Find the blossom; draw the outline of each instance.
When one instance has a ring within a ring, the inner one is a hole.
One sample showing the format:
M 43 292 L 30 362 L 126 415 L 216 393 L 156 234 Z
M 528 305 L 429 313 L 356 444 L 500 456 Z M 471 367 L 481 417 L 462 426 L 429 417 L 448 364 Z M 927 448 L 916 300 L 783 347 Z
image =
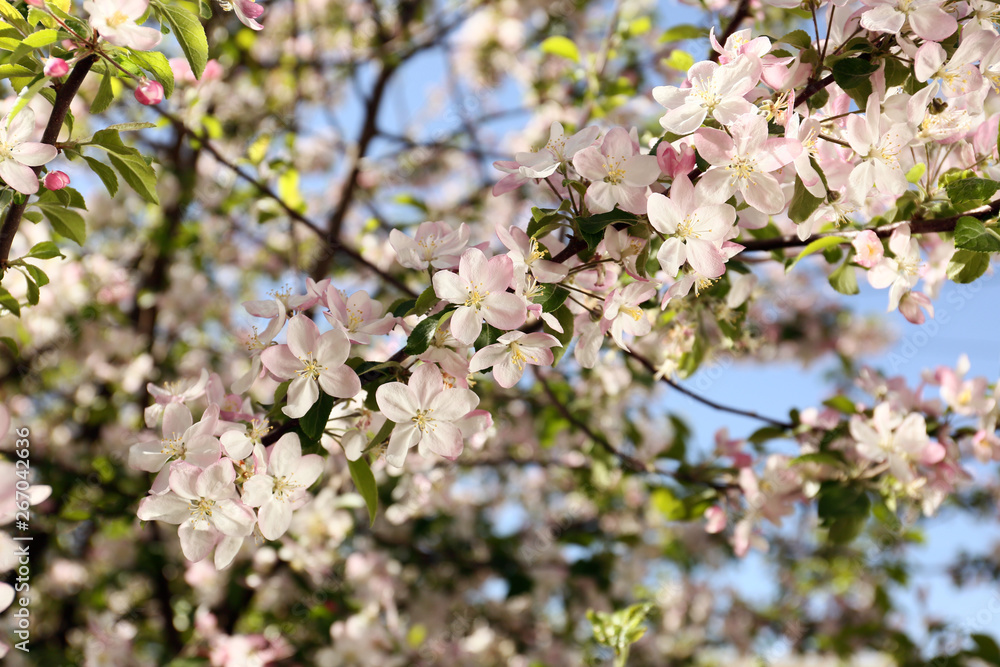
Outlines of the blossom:
M 13 586 L 4 582 L 0 582 L 0 612 L 5 611 L 12 603 L 15 597 L 15 592 Z
M 764 213 L 772 214 L 780 212 L 785 207 L 785 199 L 777 179 L 770 173 L 793 161 L 803 150 L 801 143 L 791 139 L 768 138 L 767 121 L 760 115 L 745 114 L 736 119 L 729 127 L 732 136 L 720 130 L 703 127 L 695 137 L 695 145 L 700 155 L 712 166 L 701 179 L 706 192 L 712 194 L 717 201 L 724 202 L 738 190 L 750 206 Z
M 441 271 L 435 274 L 432 281 L 435 293 L 442 300 L 459 305 L 450 322 L 452 333 L 461 344 L 470 345 L 478 338 L 484 321 L 504 331 L 520 327 L 526 319 L 526 307 L 522 298 L 506 291 L 513 278 L 513 263 L 507 255 L 494 256 L 487 261 L 483 252 L 477 248 L 469 248 L 462 255 L 457 274 L 450 271 Z
M 590 126 L 568 137 L 564 134 L 564 129 L 561 123 L 553 122 L 550 129 L 550 138 L 542 149 L 536 152 L 520 152 L 515 155 L 516 162 L 520 165 L 519 170 L 520 174 L 529 178 L 545 178 L 553 174 L 562 165 L 572 160 L 576 153 L 592 144 L 598 136 L 600 129 L 596 126 Z
M 713 505 L 705 510 L 704 515 L 706 521 L 705 532 L 712 534 L 718 533 L 725 529 L 727 521 L 727 517 L 724 509 L 718 505 Z
M 716 278 L 724 273 L 724 260 L 720 252 L 721 244 L 737 219 L 735 209 L 728 204 L 713 203 L 705 194 L 704 186 L 694 187 L 686 176 L 678 176 L 672 184 L 669 197 L 656 193 L 650 195 L 647 204 L 649 222 L 659 233 L 668 235 L 656 255 L 661 267 L 669 275 L 674 276 L 686 261 L 698 272 L 709 278 Z
M 47 173 L 43 179 L 43 185 L 49 190 L 55 191 L 60 190 L 66 187 L 70 184 L 70 177 L 64 172 L 58 170 Z
M 196 562 L 205 558 L 215 545 L 222 543 L 216 552 L 215 565 L 220 569 L 228 565 L 245 536 L 252 532 L 256 518 L 252 510 L 239 500 L 234 483 L 235 473 L 231 460 L 224 458 L 203 469 L 183 461 L 172 464 L 169 476 L 169 489 L 165 494 L 148 496 L 140 502 L 137 514 L 142 521 L 157 520 L 173 524 L 180 524 L 179 535 L 182 552 L 188 560 Z
M 69 67 L 67 63 L 64 59 L 56 57 L 51 57 L 47 59 L 46 58 L 43 69 L 43 74 L 48 77 L 59 78 L 69 73 Z
M 147 391 L 154 400 L 153 404 L 144 409 L 144 417 L 147 427 L 153 427 L 163 413 L 166 406 L 175 403 L 184 404 L 204 396 L 209 382 L 210 375 L 207 370 L 203 368 L 198 378 L 187 382 L 167 382 L 161 387 L 148 382 Z
M 610 330 L 613 339 L 620 348 L 628 350 L 622 338 L 623 332 L 638 336 L 646 335 L 651 329 L 651 323 L 640 305 L 654 296 L 657 290 L 656 284 L 648 281 L 637 281 L 614 291 L 605 299 L 603 316 L 600 322 L 601 333 L 605 334 Z
M 667 111 L 660 119 L 661 126 L 668 131 L 682 135 L 690 134 L 699 128 L 709 114 L 722 125 L 730 125 L 738 116 L 755 112 L 754 106 L 743 97 L 756 86 L 760 73 L 760 60 L 743 57 L 725 65 L 704 61 L 695 64 L 688 71 L 689 88 L 680 88 L 673 86 L 660 86 L 653 88 L 652 95 Z
M 872 268 L 881 261 L 884 251 L 882 243 L 874 231 L 870 230 L 864 230 L 857 235 L 852 241 L 852 245 L 856 252 L 855 261 L 861 266 L 868 268 Z
M 253 418 L 250 423 L 250 431 L 239 428 L 224 432 L 220 437 L 221 443 L 229 457 L 236 461 L 246 459 L 258 446 L 262 446 L 262 439 L 271 429 L 269 422 L 266 418 Z
M 873 7 L 863 13 L 860 20 L 861 26 L 867 30 L 880 33 L 899 34 L 908 18 L 910 27 L 917 36 L 928 41 L 940 41 L 955 32 L 958 26 L 956 19 L 942 9 L 940 0 L 868 0 L 867 4 Z
M 292 512 L 308 501 L 307 489 L 318 479 L 323 469 L 323 459 L 316 454 L 302 455 L 299 437 L 294 433 L 287 433 L 268 449 L 266 474 L 253 475 L 243 486 L 243 502 L 252 507 L 258 507 L 258 524 L 262 535 L 269 540 L 277 539 L 286 532 L 291 522 Z
M 871 421 L 860 415 L 853 415 L 849 424 L 849 431 L 856 444 L 857 451 L 862 457 L 878 463 L 886 462 L 891 473 L 901 482 L 908 483 L 914 480 L 912 464 L 918 462 L 929 464 L 939 462 L 944 456 L 944 447 L 939 443 L 929 441 L 924 415 L 914 412 L 903 416 L 893 411 L 889 403 L 882 402 L 875 407 Z
M 168 477 L 161 472 L 168 461 L 174 460 L 185 461 L 200 467 L 207 467 L 218 461 L 221 455 L 220 441 L 213 435 L 218 424 L 219 406 L 209 406 L 198 423 L 194 423 L 190 409 L 182 403 L 169 403 L 164 412 L 161 439 L 137 443 L 130 447 L 128 461 L 130 467 L 148 472 L 160 472 L 153 484 L 154 493 L 164 491 L 168 484 Z
M 568 270 L 565 266 L 545 259 L 546 249 L 540 245 L 536 239 L 528 236 L 524 230 L 516 227 L 507 228 L 499 223 L 496 227 L 497 236 L 510 251 L 506 255 L 512 259 L 515 275 L 520 282 L 529 271 L 538 282 L 545 283 L 558 282 L 566 277 Z
M 911 323 L 919 325 L 925 322 L 924 310 L 932 319 L 934 316 L 934 307 L 928 296 L 921 292 L 913 291 L 908 291 L 902 296 L 898 305 L 899 312 Z
M 163 86 L 159 82 L 143 78 L 138 84 L 134 92 L 135 99 L 142 104 L 149 106 L 158 104 L 163 100 L 165 92 Z
M 847 139 L 851 147 L 863 161 L 855 166 L 849 177 L 850 189 L 854 201 L 861 202 L 873 187 L 883 194 L 901 195 L 907 188 L 908 184 L 898 161 L 898 154 L 913 138 L 913 131 L 902 123 L 892 123 L 881 117 L 878 95 L 872 95 L 868 100 L 864 119 L 854 114 L 847 118 Z
M 617 205 L 623 210 L 638 214 L 645 213 L 645 202 L 648 186 L 655 182 L 660 174 L 655 156 L 639 154 L 627 131 L 617 126 L 606 134 L 600 147 L 590 146 L 576 154 L 573 164 L 578 173 L 591 181 L 585 196 L 586 205 L 593 214 L 610 211 Z
M 920 250 L 917 241 L 911 238 L 909 224 L 903 224 L 896 228 L 890 237 L 889 248 L 895 254 L 894 258 L 883 257 L 875 266 L 868 271 L 868 279 L 870 284 L 877 289 L 890 288 L 888 311 L 896 309 L 903 295 L 914 287 L 919 280 L 920 260 Z
M 140 51 L 149 51 L 160 43 L 162 35 L 159 30 L 149 27 L 142 27 L 136 24 L 136 20 L 142 17 L 148 10 L 149 0 L 87 0 L 83 6 L 90 16 L 89 21 L 94 30 L 98 32 L 102 38 L 114 46 L 127 47 Z
M 680 145 L 676 148 L 666 141 L 661 141 L 656 148 L 656 154 L 658 166 L 662 173 L 672 178 L 690 173 L 696 167 L 696 157 L 693 147 L 689 144 Z M 686 139 L 680 141 L 690 141 Z
M 421 455 L 432 452 L 454 461 L 463 449 L 463 436 L 460 427 L 456 424 L 476 408 L 479 402 L 478 396 L 470 390 L 461 388 L 446 388 L 440 370 L 433 364 L 423 364 L 414 371 L 407 384 L 396 382 L 383 384 L 376 391 L 376 403 L 388 420 L 397 423 L 389 439 L 386 460 L 390 465 L 401 467 L 410 448 L 416 445 Z
M 962 354 L 955 369 L 944 367 L 939 368 L 935 375 L 937 380 L 941 385 L 940 389 L 941 397 L 945 402 L 955 413 L 965 416 L 984 416 L 991 412 L 996 404 L 994 399 L 987 396 L 988 383 L 985 378 L 979 377 L 968 379 L 964 377 L 968 372 L 971 366 L 967 354 Z
M 26 509 L 23 504 L 26 496 L 29 505 L 33 506 L 43 502 L 51 496 L 52 489 L 49 485 L 32 484 L 26 489 L 17 489 L 17 483 L 22 480 L 21 476 L 25 474 L 24 469 L 11 462 L 0 460 L 0 525 L 4 525 L 15 520 L 17 511 Z M 0 428 L 0 439 L 5 435 L 5 431 Z
M 469 371 L 474 373 L 492 367 L 494 377 L 499 385 L 506 388 L 512 387 L 521 379 L 526 364 L 537 365 L 551 365 L 554 357 L 550 348 L 562 346 L 560 342 L 552 335 L 537 332 L 528 334 L 518 331 L 513 331 L 498 337 L 498 343 L 486 346 L 477 352 L 470 361 Z
M 456 264 L 468 241 L 470 230 L 465 223 L 461 223 L 458 230 L 453 230 L 447 223 L 438 221 L 428 221 L 420 224 L 413 239 L 395 229 L 390 232 L 389 240 L 397 255 L 397 260 L 403 267 L 418 270 L 426 270 L 429 266 L 438 269 L 451 268 Z
M 39 188 L 39 180 L 33 168 L 46 164 L 57 156 L 57 149 L 53 146 L 37 142 L 25 141 L 35 129 L 35 113 L 30 107 L 24 107 L 13 119 L 9 114 L 0 121 L 0 176 L 13 189 L 23 194 L 35 194 Z
M 220 6 L 225 11 L 234 11 L 241 23 L 256 31 L 262 30 L 263 26 L 255 20 L 263 14 L 264 10 L 262 6 L 258 5 L 252 0 L 220 0 Z
M 299 418 L 305 415 L 318 399 L 320 387 L 328 395 L 340 398 L 353 397 L 361 388 L 359 377 L 352 369 L 344 364 L 350 353 L 350 342 L 343 331 L 336 329 L 320 335 L 317 325 L 305 315 L 300 314 L 290 319 L 287 335 L 287 344 L 269 347 L 261 355 L 264 366 L 277 377 L 283 380 L 292 379 L 287 395 L 287 404 L 282 410 L 288 417 Z
M 280 299 L 276 298 L 269 302 L 247 302 L 242 305 L 249 311 L 263 312 L 270 315 L 268 325 L 262 333 L 258 332 L 257 328 L 253 327 L 245 342 L 247 349 L 250 354 L 251 367 L 242 377 L 233 383 L 232 389 L 239 393 L 247 391 L 253 383 L 260 375 L 263 364 L 261 358 L 263 352 L 284 327 L 286 320 L 286 313 L 285 306 Z M 266 304 L 259 309 L 257 305 Z
M 370 344 L 372 335 L 383 335 L 389 333 L 396 325 L 397 319 L 391 314 L 382 316 L 384 306 L 379 302 L 371 299 L 366 291 L 356 292 L 346 299 L 340 291 L 331 285 L 327 288 L 326 301 L 329 311 L 323 314 L 331 325 L 344 331 L 353 344 Z

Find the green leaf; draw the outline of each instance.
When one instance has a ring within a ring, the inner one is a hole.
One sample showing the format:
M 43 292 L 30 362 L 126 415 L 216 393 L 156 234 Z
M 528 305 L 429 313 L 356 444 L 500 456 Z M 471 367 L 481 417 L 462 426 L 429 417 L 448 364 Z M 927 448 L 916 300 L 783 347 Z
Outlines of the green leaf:
M 760 428 L 750 435 L 748 439 L 752 444 L 761 444 L 774 439 L 784 438 L 786 434 L 786 430 L 783 428 L 775 426 L 765 426 Z
M 114 197 L 118 190 L 119 186 L 117 177 L 113 169 L 102 162 L 88 156 L 83 156 L 91 170 L 100 178 L 104 185 L 110 196 Z
M 58 39 L 58 31 L 53 29 L 44 29 L 33 33 L 24 38 L 23 43 L 34 49 L 43 47 L 55 43 Z
M 329 420 L 329 417 L 335 403 L 335 398 L 320 390 L 319 396 L 317 401 L 299 421 L 299 426 L 303 433 L 307 439 L 314 442 L 319 440 L 323 433 Z
M 138 154 L 117 154 L 109 151 L 108 156 L 111 163 L 127 183 L 141 196 L 147 201 L 153 204 L 159 203 L 156 191 L 156 174 L 150 165 Z
M 477 351 L 489 345 L 495 344 L 500 336 L 505 332 L 484 321 L 481 332 L 474 343 L 474 349 Z
M 432 286 L 423 291 L 416 300 L 408 315 L 423 315 L 441 300 L 436 295 Z
M 16 298 L 15 298 L 4 288 L 0 286 L 0 307 L 2 307 L 9 311 L 16 316 L 20 318 L 20 306 Z
M 399 317 L 403 317 L 413 309 L 416 303 L 416 299 L 408 299 L 404 297 L 397 300 L 391 304 L 388 310 L 393 316 Z
M 368 510 L 370 521 L 370 525 L 373 525 L 376 517 L 378 502 L 378 492 L 375 478 L 367 461 L 364 456 L 355 461 L 348 461 L 348 465 L 351 476 L 358 491 L 364 500 Z M 390 424 L 393 422 L 386 422 Z
M 566 37 L 557 35 L 549 37 L 542 42 L 540 46 L 543 53 L 551 54 L 569 59 L 575 62 L 580 62 L 579 50 L 573 41 Z
M 955 245 L 959 248 L 979 252 L 1000 252 L 1000 235 L 995 230 L 988 228 L 979 220 L 968 216 L 964 216 L 957 221 L 954 235 Z
M 872 93 L 871 76 L 879 69 L 879 65 L 858 57 L 846 57 L 836 61 L 832 67 L 832 72 L 835 82 L 863 109 L 866 101 Z
M 593 251 L 603 238 L 605 228 L 613 223 L 624 222 L 632 225 L 638 220 L 638 216 L 616 208 L 611 211 L 577 219 L 577 226 L 588 246 Z
M 956 204 L 964 202 L 969 203 L 976 203 L 990 199 L 1000 188 L 1000 182 L 979 178 L 968 178 L 951 182 L 945 186 L 949 199 Z
M 39 267 L 29 264 L 25 264 L 24 267 L 35 281 L 39 287 L 46 285 L 50 282 L 48 277 Z
M 157 51 L 149 52 L 136 51 L 129 48 L 130 54 L 130 59 L 134 64 L 151 73 L 156 80 L 164 87 L 164 95 L 167 99 L 172 95 L 175 83 L 173 72 L 165 55 Z
M 541 305 L 543 312 L 549 313 L 560 307 L 565 301 L 569 294 L 568 290 L 553 284 L 546 284 L 542 286 L 540 295 L 535 299 L 535 303 Z
M 75 211 L 56 205 L 38 205 L 39 209 L 45 214 L 56 232 L 82 246 L 86 238 L 86 226 L 83 217 Z
M 797 224 L 805 222 L 819 206 L 823 203 L 824 199 L 813 195 L 807 190 L 800 177 L 796 176 L 792 199 L 789 206 L 789 210 L 788 214 L 791 220 Z
M 112 84 L 110 70 L 103 76 L 97 93 L 91 105 L 90 110 L 91 114 L 98 114 L 103 112 L 109 108 L 114 99 L 114 93 Z
M 973 282 L 985 273 L 990 263 L 990 254 L 961 249 L 955 252 L 946 268 L 946 276 L 954 282 L 964 284 Z
M 25 257 L 40 259 L 50 259 L 56 257 L 63 257 L 56 244 L 50 241 L 45 241 L 34 245 Z
M 428 348 L 436 333 L 441 315 L 430 316 L 418 323 L 408 337 L 406 345 L 404 349 L 405 354 L 411 356 L 417 356 L 424 353 Z
M 679 520 L 683 520 L 687 518 L 687 510 L 683 502 L 673 494 L 673 492 L 666 488 L 657 488 L 650 495 L 650 499 L 654 507 L 668 520 L 674 521 Z
M 855 269 L 855 267 L 850 263 L 854 253 L 853 249 L 848 254 L 843 264 L 830 274 L 829 281 L 831 287 L 841 294 L 852 295 L 859 293 Z
M 837 467 L 846 467 L 847 463 L 842 455 L 831 452 L 816 452 L 803 455 L 794 458 L 789 461 L 789 465 L 797 465 L 807 463 L 816 463 L 825 465 L 829 465 Z
M 812 45 L 812 39 L 805 30 L 798 29 L 788 33 L 776 41 L 778 43 L 784 43 L 792 45 L 801 50 L 810 48 Z
M 675 26 L 670 28 L 662 34 L 658 42 L 663 43 L 681 41 L 691 39 L 699 39 L 707 36 L 708 32 L 703 28 L 688 24 Z
M 822 250 L 845 243 L 846 239 L 836 236 L 823 237 L 811 242 L 802 250 L 785 270 L 786 274 L 790 272 L 799 261 L 805 257 Z
M 845 414 L 855 414 L 857 411 L 854 402 L 845 396 L 841 395 L 837 395 L 823 402 L 823 405 L 831 408 Z
M 26 277 L 26 283 L 27 287 L 26 294 L 26 299 L 30 305 L 37 305 L 39 300 L 39 289 L 37 284 L 31 279 Z
M 197 16 L 177 5 L 168 5 L 157 3 L 156 6 L 161 16 L 171 27 L 176 38 L 196 77 L 200 79 L 208 60 L 208 43 L 204 28 Z
M 906 180 L 910 183 L 917 184 L 926 172 L 926 164 L 922 162 L 919 162 L 907 171 L 906 176 Z
M 662 59 L 661 62 L 665 67 L 681 72 L 687 72 L 695 62 L 694 57 L 688 52 L 678 49 L 674 49 L 667 58 Z
M 0 342 L 7 347 L 12 357 L 18 357 L 18 350 L 16 341 L 9 337 L 4 336 L 0 338 Z

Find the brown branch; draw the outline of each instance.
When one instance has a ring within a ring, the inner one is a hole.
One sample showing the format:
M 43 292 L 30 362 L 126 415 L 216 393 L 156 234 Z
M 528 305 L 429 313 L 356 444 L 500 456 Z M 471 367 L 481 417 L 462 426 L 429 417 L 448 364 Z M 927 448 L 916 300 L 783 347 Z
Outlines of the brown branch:
M 53 108 L 43 134 L 41 143 L 55 146 L 71 104 L 84 80 L 96 61 L 98 56 L 92 54 L 79 61 L 67 78 L 58 88 Z M 0 230 L 0 277 L 5 273 L 11 247 L 28 204 L 29 196 L 23 195 L 23 203 L 11 203 Z M 32 168 L 37 177 L 41 169 L 40 165 Z
M 635 472 L 648 472 L 653 470 L 652 466 L 622 452 L 611 444 L 603 437 L 595 433 L 588 425 L 576 418 L 565 404 L 556 395 L 544 376 L 535 369 L 535 375 L 550 400 L 564 418 L 584 433 L 595 443 L 620 460 L 624 466 Z
M 788 429 L 793 428 L 793 424 L 768 417 L 753 411 L 745 410 L 724 405 L 711 400 L 693 392 L 681 385 L 664 376 L 661 380 L 681 393 L 702 404 L 717 410 L 726 412 L 763 421 L 777 427 Z M 648 370 L 655 373 L 657 369 L 649 359 L 639 353 L 630 350 L 628 354 Z
M 750 16 L 750 4 L 749 0 L 739 0 L 737 7 L 731 19 L 723 33 L 718 39 L 719 43 L 724 45 L 728 38 L 736 32 L 743 21 Z M 721 54 L 713 49 L 709 56 L 709 60 L 713 62 L 717 62 Z
M 963 217 L 972 217 L 978 219 L 987 219 L 1000 213 L 1000 199 L 986 206 L 949 217 L 929 220 L 906 220 L 893 223 L 870 230 L 852 230 L 840 232 L 831 232 L 814 235 L 804 240 L 799 239 L 797 235 L 788 235 L 765 239 L 741 241 L 745 251 L 767 251 L 804 246 L 819 239 L 829 237 L 841 237 L 845 243 L 849 242 L 863 231 L 874 231 L 879 238 L 891 237 L 892 232 L 904 224 L 910 224 L 911 234 L 922 234 L 954 231 L 957 221 Z M 739 260 L 740 254 L 733 259 Z

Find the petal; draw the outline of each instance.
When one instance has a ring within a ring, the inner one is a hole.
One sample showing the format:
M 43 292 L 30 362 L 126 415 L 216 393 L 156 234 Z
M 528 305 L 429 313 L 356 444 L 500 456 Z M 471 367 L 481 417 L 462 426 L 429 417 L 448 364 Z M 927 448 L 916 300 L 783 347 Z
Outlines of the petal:
M 245 434 L 234 430 L 223 433 L 220 439 L 227 455 L 234 460 L 243 460 L 250 454 L 253 448 L 253 441 Z
M 732 138 L 723 131 L 710 128 L 704 128 L 695 135 L 694 142 L 698 154 L 713 166 L 725 166 L 730 163 L 735 147 Z
M 468 281 L 462 278 L 456 273 L 449 271 L 439 271 L 434 274 L 432 281 L 435 295 L 440 299 L 453 303 L 463 303 L 468 299 L 469 289 Z
M 475 354 L 470 361 L 469 368 L 469 373 L 474 373 L 493 366 L 497 364 L 508 355 L 509 350 L 508 346 L 503 343 L 499 343 L 485 346 Z
M 516 294 L 506 293 L 492 293 L 485 299 L 481 313 L 484 319 L 491 325 L 503 330 L 510 330 L 518 328 L 524 324 L 527 313 L 523 299 Z
M 674 237 L 664 241 L 657 253 L 657 258 L 663 271 L 670 276 L 675 276 L 684 263 L 687 256 L 686 251 L 686 247 L 681 239 Z
M 689 239 L 687 243 L 687 261 L 698 273 L 708 278 L 717 278 L 725 272 L 725 263 L 719 250 L 713 243 L 700 239 Z
M 171 490 L 183 499 L 194 500 L 199 497 L 197 490 L 197 481 L 202 472 L 202 469 L 183 461 L 177 461 L 172 463 L 169 471 L 169 485 Z
M 213 510 L 211 520 L 214 526 L 224 535 L 235 536 L 244 536 L 252 533 L 256 518 L 252 510 L 241 502 L 231 499 L 224 499 L 217 502 Z
M 55 158 L 58 153 L 55 147 L 47 144 L 32 142 L 26 142 L 15 146 L 10 150 L 16 161 L 28 166 L 40 166 L 45 164 Z
M 482 317 L 478 311 L 471 307 L 461 306 L 455 312 L 450 321 L 451 331 L 456 340 L 465 345 L 469 345 L 473 344 L 481 332 L 482 326 Z
M 283 380 L 295 377 L 304 365 L 300 359 L 294 355 L 288 345 L 277 345 L 266 348 L 261 354 L 261 360 L 265 368 L 275 376 Z
M 131 468 L 148 472 L 158 472 L 170 458 L 170 454 L 162 453 L 162 444 L 158 441 L 149 441 L 151 442 L 138 443 L 130 447 L 128 459 L 128 464 Z
M 316 351 L 319 334 L 317 325 L 308 317 L 300 314 L 292 318 L 289 322 L 287 336 L 287 345 L 295 357 L 305 357 Z
M 744 180 L 740 180 L 740 190 L 749 205 L 765 213 L 774 214 L 778 213 L 785 207 L 785 199 L 779 184 L 773 176 L 761 173 L 756 175 L 753 184 L 748 183 Z
M 361 390 L 361 385 L 359 377 L 355 371 L 346 365 L 341 365 L 334 368 L 323 371 L 318 378 L 320 386 L 326 394 L 339 398 L 350 398 L 358 394 Z
M 295 483 L 300 485 L 305 488 L 312 486 L 323 472 L 324 464 L 324 459 L 318 455 L 312 454 L 303 456 L 299 461 L 297 468 L 293 476 Z
M 253 476 L 243 484 L 242 495 L 242 499 L 245 504 L 252 507 L 258 507 L 272 498 L 274 479 L 271 475 L 259 474 Z
M 276 477 L 284 477 L 291 476 L 295 471 L 301 457 L 301 445 L 298 435 L 294 433 L 286 433 L 272 447 L 268 459 L 268 473 Z
M 316 381 L 305 377 L 295 377 L 289 386 L 287 396 L 287 404 L 281 411 L 286 415 L 293 418 L 299 418 L 305 415 L 317 401 L 319 396 L 319 389 Z
M 394 382 L 381 385 L 376 391 L 376 401 L 380 411 L 391 421 L 398 423 L 407 423 L 415 416 L 418 409 L 416 398 L 413 392 L 407 385 L 400 382 Z
M 587 179 L 594 181 L 599 181 L 607 175 L 607 172 L 603 165 L 607 162 L 597 147 L 591 146 L 582 150 L 575 155 L 573 159 L 573 166 L 580 175 Z
M 428 405 L 428 409 L 433 411 L 432 415 L 435 420 L 449 422 L 459 419 L 475 409 L 479 402 L 479 397 L 472 391 L 468 389 L 456 388 L 445 390 L 433 398 Z
M 207 557 L 219 537 L 218 531 L 211 527 L 203 528 L 196 528 L 192 522 L 187 522 L 181 525 L 178 532 L 183 555 L 190 561 L 198 562 Z
M 627 159 L 624 164 L 624 180 L 627 185 L 635 187 L 645 187 L 650 185 L 655 182 L 660 177 L 661 173 L 655 156 L 649 155 L 636 155 Z
M 245 538 L 238 536 L 232 537 L 226 535 L 218 544 L 214 556 L 214 564 L 217 570 L 222 570 L 230 565 L 242 546 Z
M 523 375 L 524 370 L 523 366 L 519 367 L 514 364 L 510 358 L 506 358 L 498 364 L 493 365 L 493 375 L 495 380 L 501 387 L 508 388 L 515 386 L 520 380 Z
M 424 432 L 419 444 L 422 456 L 425 450 L 429 451 L 451 460 L 455 459 L 462 453 L 464 442 L 461 431 L 458 427 L 452 424 L 439 422 L 435 428 Z
M 213 499 L 229 497 L 235 480 L 235 471 L 231 461 L 224 458 L 204 469 L 198 477 L 195 484 L 195 491 L 198 497 Z
M 0 177 L 11 187 L 15 190 L 23 194 L 33 194 L 37 192 L 39 188 L 39 179 L 31 168 L 20 164 L 12 159 L 0 159 Z
M 137 515 L 140 520 L 147 521 L 157 520 L 172 524 L 181 524 L 190 518 L 190 502 L 170 492 L 162 495 L 154 495 L 143 498 L 137 510 Z
M 323 364 L 330 367 L 342 365 L 347 359 L 350 353 L 351 345 L 347 336 L 341 329 L 335 329 L 325 333 L 318 338 L 315 355 L 315 358 Z
M 397 467 L 402 467 L 404 463 L 406 454 L 410 448 L 417 444 L 421 437 L 421 432 L 412 424 L 406 424 L 401 427 L 398 427 L 392 432 L 386 453 L 386 460 L 388 464 Z
M 292 516 L 292 510 L 288 502 L 272 500 L 262 505 L 259 511 L 258 523 L 262 535 L 269 540 L 274 540 L 280 538 L 287 530 L 290 524 Z

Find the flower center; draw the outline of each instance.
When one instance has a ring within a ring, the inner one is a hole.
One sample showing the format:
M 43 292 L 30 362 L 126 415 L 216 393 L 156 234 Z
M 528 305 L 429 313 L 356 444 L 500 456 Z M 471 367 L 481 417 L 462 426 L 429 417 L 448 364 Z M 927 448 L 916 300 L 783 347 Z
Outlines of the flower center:
M 192 523 L 196 523 L 201 521 L 205 521 L 212 516 L 212 511 L 216 503 L 214 500 L 201 497 L 196 501 L 194 500 L 190 501 L 190 511 Z
M 295 483 L 287 477 L 276 477 L 273 482 L 272 493 L 275 498 L 282 501 L 286 500 L 296 489 L 301 488 L 301 485 Z
M 527 355 L 521 350 L 521 346 L 517 341 L 513 341 L 509 344 L 509 348 L 511 356 L 511 361 L 518 370 L 523 371 L 525 364 L 528 359 Z
M 620 312 L 632 317 L 637 322 L 642 316 L 642 310 L 635 306 L 620 306 L 619 308 Z
M 248 437 L 255 442 L 260 442 L 265 435 L 272 430 L 269 424 L 269 420 L 265 418 L 253 419 L 251 422 L 251 430 Z
M 616 185 L 620 184 L 624 181 L 625 171 L 623 167 L 624 158 L 619 159 L 611 157 L 607 157 L 607 162 L 602 165 L 607 174 L 604 180 L 604 182 Z
M 310 379 L 317 379 L 321 373 L 327 370 L 327 366 L 321 365 L 318 361 L 313 359 L 311 352 L 306 358 L 299 358 L 303 365 L 303 368 L 297 371 L 297 375 Z
M 469 293 L 466 301 L 464 305 L 468 307 L 472 307 L 478 310 L 481 308 L 485 299 L 490 293 L 485 290 L 481 292 L 477 289 L 472 289 Z
M 432 410 L 417 410 L 417 414 L 410 419 L 422 433 L 428 430 L 428 429 L 432 431 L 435 429 L 434 420 L 429 416 Z
M 117 11 L 109 17 L 108 17 L 106 21 L 108 26 L 112 28 L 116 28 L 129 20 L 129 17 L 121 11 Z
M 744 155 L 736 155 L 732 160 L 732 162 L 725 168 L 733 174 L 732 181 L 734 183 L 738 180 L 749 180 L 752 185 L 756 182 L 751 178 L 752 174 L 759 172 L 755 159 Z
M 172 434 L 172 438 L 164 438 L 161 442 L 161 453 L 183 460 L 185 458 L 186 450 L 185 444 L 182 435 Z

